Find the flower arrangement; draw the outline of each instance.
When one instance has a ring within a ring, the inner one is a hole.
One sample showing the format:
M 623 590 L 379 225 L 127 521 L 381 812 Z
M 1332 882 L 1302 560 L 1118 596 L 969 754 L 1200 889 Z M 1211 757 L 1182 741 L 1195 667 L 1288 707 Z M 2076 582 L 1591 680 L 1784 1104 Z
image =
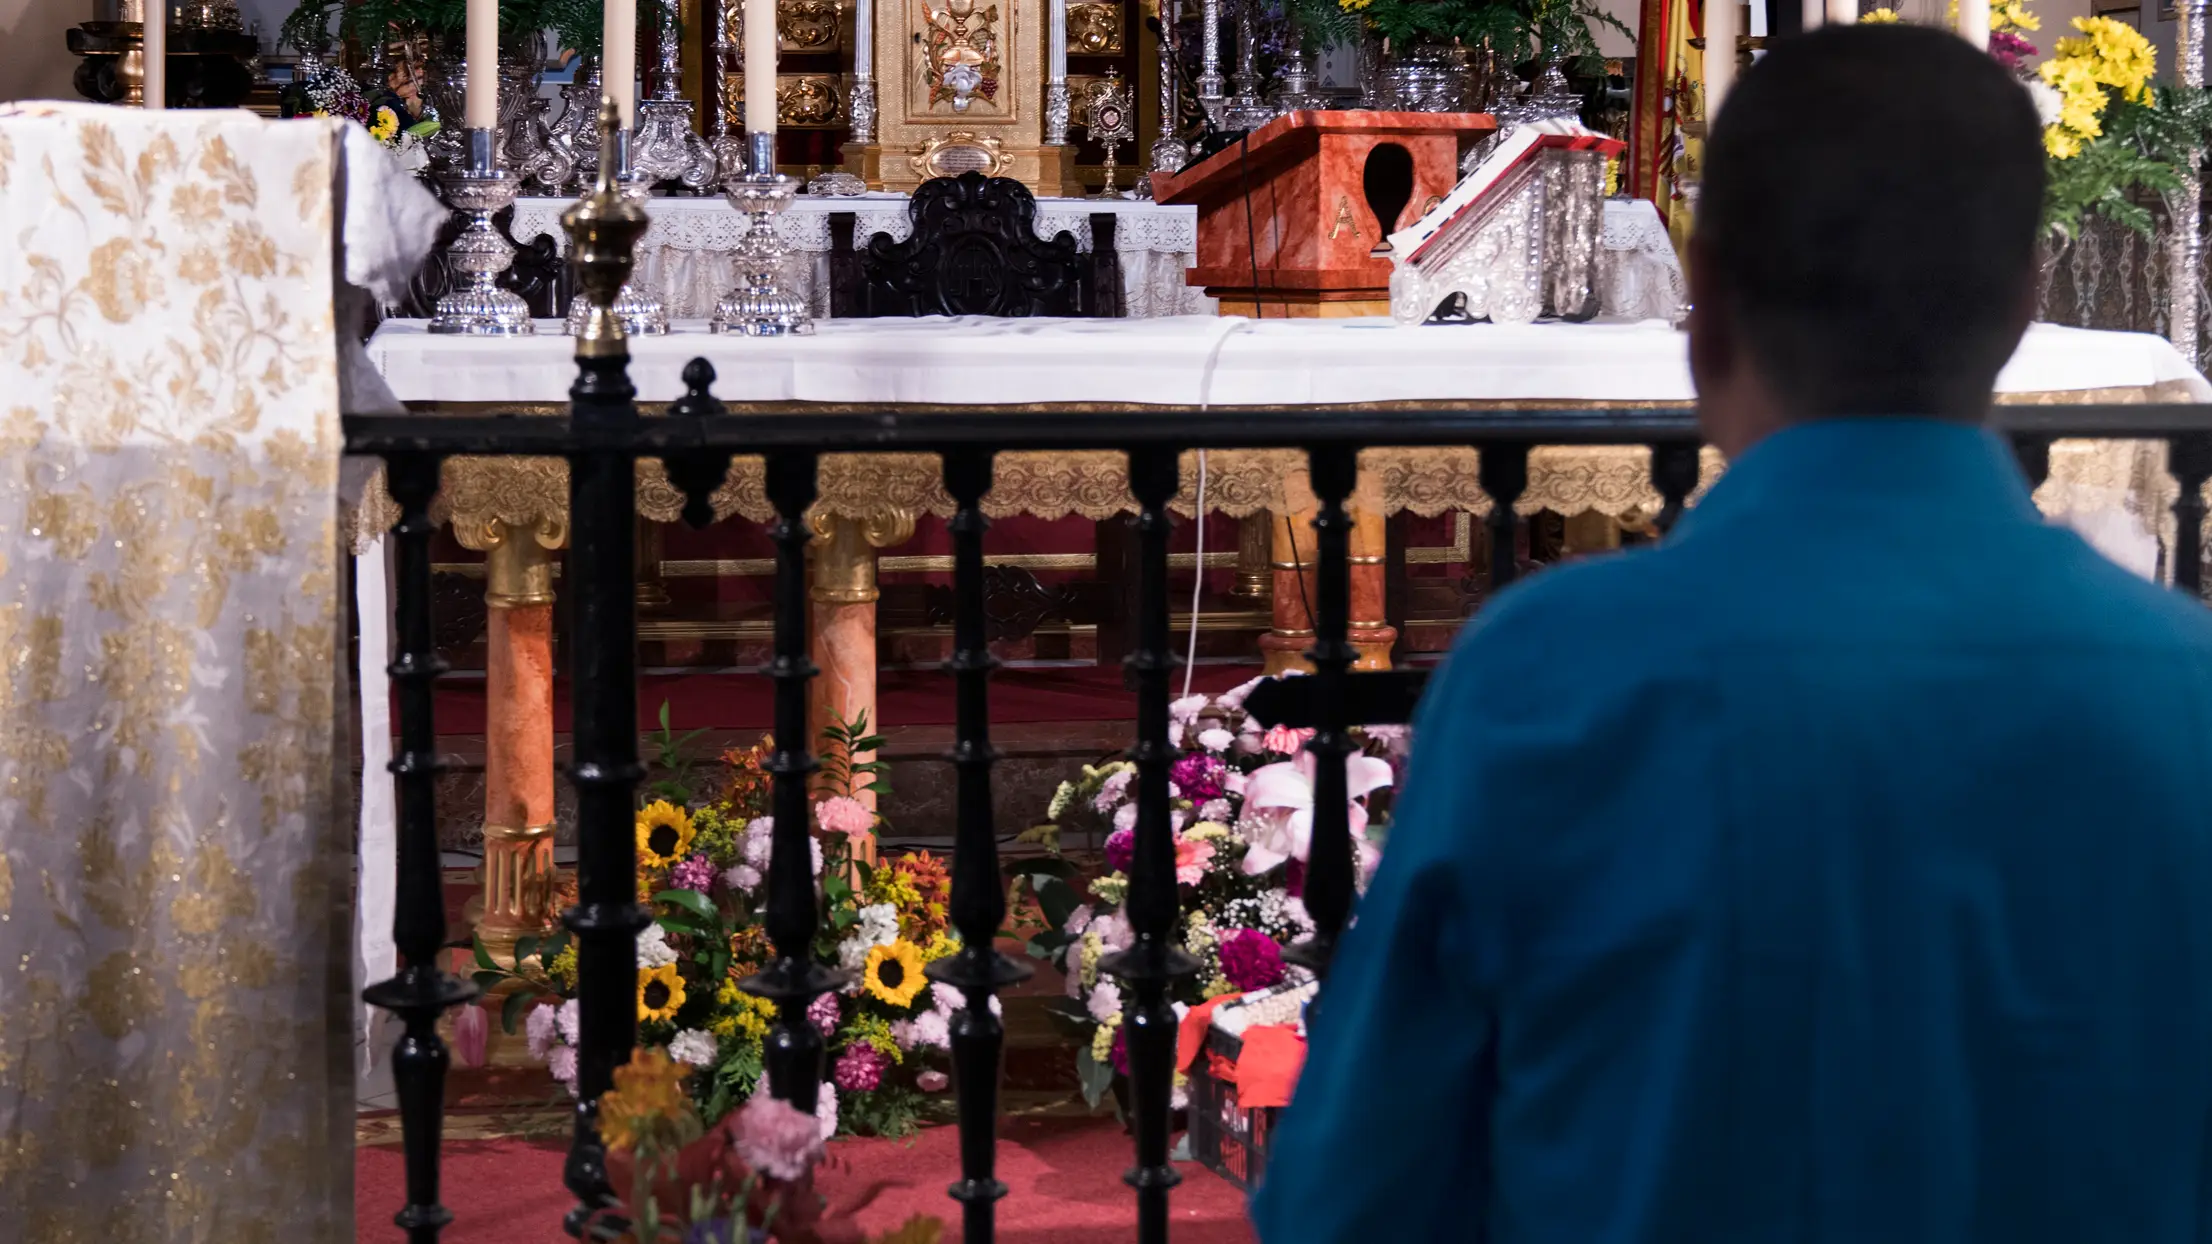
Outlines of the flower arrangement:
M 295 71 L 295 79 L 280 96 L 280 112 L 284 117 L 337 116 L 362 124 L 406 169 L 418 170 L 429 164 L 425 142 L 442 128 L 436 109 L 420 97 L 411 67 L 402 66 L 375 99 L 365 96 L 351 75 L 321 59 L 330 44 L 328 17 L 340 7 L 329 0 L 306 0 L 284 21 L 279 37 L 304 53 Z
M 782 1244 L 841 1244 L 864 1239 L 847 1214 L 834 1212 L 812 1186 L 813 1173 L 824 1157 L 823 1137 L 815 1122 L 789 1104 L 763 1093 L 715 1125 L 706 1123 L 684 1083 L 694 1069 L 659 1049 L 644 1049 L 613 1073 L 614 1085 L 600 1100 L 599 1127 L 609 1150 L 609 1174 L 615 1184 L 630 1189 L 625 1203 L 594 1211 L 586 1228 L 607 1228 L 638 1244 L 738 1244 L 742 1241 L 772 1240 Z M 941 1221 L 917 1216 L 900 1228 L 865 1244 L 936 1244 L 942 1237 Z
M 806 1013 L 830 1049 L 831 1076 L 821 1089 L 818 1123 L 823 1138 L 843 1132 L 902 1136 L 917 1127 L 929 1095 L 945 1088 L 950 1018 L 965 1001 L 957 991 L 928 984 L 923 968 L 959 949 L 947 915 L 951 881 L 944 862 L 922 851 L 870 865 L 859 848 L 884 823 L 861 799 L 856 782 L 883 774 L 881 762 L 854 759 L 883 745 L 862 720 L 825 729 L 822 781 L 813 804 L 812 864 L 827 915 L 812 951 L 820 963 L 842 970 L 850 983 L 840 992 L 820 996 Z M 773 952 L 762 929 L 774 831 L 765 763 L 773 742 L 765 737 L 753 747 L 725 752 L 722 788 L 707 800 L 654 798 L 635 817 L 639 893 L 656 918 L 637 940 L 639 1044 L 690 1070 L 686 1091 L 705 1125 L 714 1126 L 760 1095 L 764 1080 L 763 1043 L 776 1012 L 772 1003 L 744 992 L 739 983 L 765 966 Z M 481 986 L 511 990 L 501 1016 L 508 1031 L 523 1023 L 534 1055 L 575 1092 L 577 1020 L 575 951 L 564 933 L 518 943 L 514 968 L 503 967 L 478 944 L 476 978 Z
M 2076 234 L 2085 215 L 2101 215 L 2148 236 L 2153 217 L 2137 196 L 2146 191 L 2169 195 L 2180 188 L 2182 167 L 2212 134 L 2212 93 L 2200 88 L 2153 82 L 2157 55 L 2146 39 L 2131 27 L 2106 17 L 2074 18 L 2075 36 L 2063 37 L 2029 83 L 2046 125 L 2047 183 L 2044 215 L 2047 228 L 2062 239 Z
M 1312 731 L 1261 728 L 1241 708 L 1255 681 L 1214 698 L 1190 695 L 1171 705 L 1170 739 L 1178 751 L 1170 769 L 1176 876 L 1180 907 L 1175 940 L 1203 966 L 1174 996 L 1178 1011 L 1207 999 L 1274 986 L 1300 970 L 1286 966 L 1282 950 L 1313 930 L 1301 897 L 1313 823 L 1315 758 L 1303 750 Z M 1093 1107 L 1127 1066 L 1122 1017 L 1132 995 L 1119 981 L 1101 972 L 1101 960 L 1133 943 L 1133 931 L 1123 911 L 1134 844 L 1134 765 L 1120 761 L 1085 768 L 1082 777 L 1057 789 L 1044 823 L 1023 836 L 1049 847 L 1049 858 L 1024 863 L 1020 882 L 1033 891 L 1043 926 L 1028 944 L 1031 955 L 1055 963 L 1066 975 L 1068 996 L 1054 1001 L 1052 1012 L 1075 1043 L 1083 1093 Z M 1379 861 L 1381 822 L 1374 804 L 1392 784 L 1407 735 L 1402 727 L 1369 727 L 1357 733 L 1361 749 L 1346 760 L 1351 821 L 1363 882 Z M 1102 830 L 1105 872 L 1084 883 L 1059 848 L 1066 827 L 1086 822 Z

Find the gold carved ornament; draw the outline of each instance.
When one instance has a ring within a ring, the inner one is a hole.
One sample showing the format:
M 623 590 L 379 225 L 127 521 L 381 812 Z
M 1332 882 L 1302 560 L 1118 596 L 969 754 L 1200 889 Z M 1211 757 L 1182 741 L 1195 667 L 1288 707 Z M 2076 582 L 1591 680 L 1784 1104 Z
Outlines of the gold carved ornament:
M 845 125 L 849 120 L 843 86 L 836 76 L 824 74 L 785 74 L 777 77 L 777 116 L 779 125 L 797 128 L 835 128 Z M 733 130 L 743 129 L 744 89 L 740 78 L 731 78 L 722 99 L 723 114 L 728 125 Z
M 1000 45 L 999 8 L 994 4 L 979 9 L 975 0 L 945 0 L 930 4 L 926 10 L 925 53 L 921 70 L 928 92 L 928 107 L 950 103 L 956 113 L 965 113 L 975 97 L 995 104 L 1003 74 Z
M 968 171 L 976 171 L 988 176 L 1001 176 L 1009 169 L 1011 162 L 998 137 L 965 131 L 955 131 L 931 139 L 911 149 L 910 167 L 920 179 L 955 176 Z
M 1124 50 L 1121 7 L 1118 3 L 1094 1 L 1069 5 L 1066 12 L 1068 53 L 1080 55 L 1120 55 Z
M 791 53 L 818 53 L 838 50 L 841 45 L 840 10 L 836 0 L 778 0 L 777 13 L 779 51 Z M 722 42 L 731 49 L 743 48 L 743 5 L 732 3 L 725 7 L 722 22 Z

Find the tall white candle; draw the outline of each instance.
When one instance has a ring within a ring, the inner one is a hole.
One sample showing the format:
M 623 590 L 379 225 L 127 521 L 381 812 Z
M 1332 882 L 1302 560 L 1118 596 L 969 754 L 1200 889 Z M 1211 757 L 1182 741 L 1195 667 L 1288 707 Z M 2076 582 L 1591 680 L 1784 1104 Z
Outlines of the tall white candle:
M 1823 24 L 1826 14 L 1824 0 L 1802 0 L 1801 11 L 1801 23 L 1803 31 L 1808 32 L 1816 29 Z
M 164 109 L 166 82 L 166 36 L 168 0 L 143 0 L 142 40 L 143 106 L 148 109 Z
M 1708 126 L 1718 116 L 1725 96 L 1736 74 L 1736 54 L 1740 23 L 1740 10 L 1737 0 L 1708 0 L 1705 10 L 1705 47 L 1704 51 L 1705 107 Z
M 775 133 L 777 127 L 776 106 L 777 30 L 775 0 L 743 0 L 743 56 L 746 130 L 750 133 Z
M 1857 22 L 1859 15 L 1859 6 L 1857 0 L 1827 0 L 1827 21 L 1832 24 L 1852 25 Z
M 1990 11 L 1986 0 L 1959 0 L 1957 31 L 1972 47 L 1986 51 L 1990 41 Z
M 497 0 L 466 0 L 466 70 L 465 125 L 472 129 L 488 129 L 496 126 L 498 41 L 499 37 Z
M 854 50 L 855 54 L 854 64 L 856 75 L 873 75 L 873 0 L 855 0 Z
M 636 81 L 636 0 L 605 0 L 603 9 L 602 56 L 602 90 L 617 104 L 620 127 L 627 129 L 634 124 Z
M 1048 81 L 1059 82 L 1066 81 L 1067 70 L 1066 0 L 1049 0 L 1048 63 Z

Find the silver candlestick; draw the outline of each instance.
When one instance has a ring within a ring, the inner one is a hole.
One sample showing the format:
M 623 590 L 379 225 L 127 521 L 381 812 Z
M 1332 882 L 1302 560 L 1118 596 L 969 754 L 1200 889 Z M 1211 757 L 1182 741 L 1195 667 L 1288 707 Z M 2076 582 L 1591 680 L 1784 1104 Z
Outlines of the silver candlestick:
M 724 192 L 732 206 L 749 217 L 750 227 L 735 249 L 739 283 L 718 302 L 710 327 L 714 332 L 759 337 L 812 334 L 814 327 L 805 297 L 785 287 L 782 270 L 786 249 L 775 231 L 775 219 L 789 207 L 798 189 L 798 180 L 775 172 L 773 133 L 750 134 L 751 172 L 725 181 Z
M 653 183 L 673 181 L 692 193 L 706 194 L 718 181 L 716 153 L 692 128 L 693 103 L 680 95 L 680 39 L 674 0 L 664 0 L 658 6 L 659 53 L 651 98 L 639 104 L 635 156 L 636 167 Z
M 1179 14 L 1178 0 L 1160 0 L 1161 18 L 1159 45 L 1159 135 L 1150 148 L 1150 172 L 1171 175 L 1179 173 L 1189 160 L 1190 148 L 1178 137 L 1179 121 L 1179 85 L 1176 72 L 1176 25 Z M 1139 198 L 1150 198 L 1150 178 L 1140 178 L 1137 191 Z
M 1220 70 L 1220 50 L 1221 0 L 1201 0 L 1201 16 L 1202 68 L 1197 80 L 1198 99 L 1201 107 L 1212 122 L 1221 124 L 1225 82 Z
M 1220 124 L 1230 130 L 1252 130 L 1272 119 L 1276 113 L 1259 95 L 1261 79 L 1256 66 L 1258 5 L 1252 0 L 1241 0 L 1237 18 L 1239 41 L 1238 67 L 1229 80 L 1230 94 L 1222 104 Z
M 633 280 L 622 284 L 609 310 L 621 323 L 626 333 L 632 336 L 664 335 L 670 332 L 669 318 L 660 299 L 638 289 Z M 619 131 L 614 135 L 618 169 L 613 180 L 618 191 L 627 198 L 641 203 L 648 198 L 652 182 L 649 176 L 636 169 L 631 153 L 633 135 L 627 131 Z M 571 336 L 581 336 L 587 329 L 590 307 L 586 300 L 580 297 L 572 300 L 566 322 L 566 331 Z
M 1071 112 L 1071 99 L 1069 87 L 1065 79 L 1047 82 L 1044 106 L 1044 129 L 1043 144 L 1050 146 L 1063 146 L 1067 144 Z
M 497 165 L 494 132 L 488 128 L 472 128 L 466 132 L 467 163 L 440 176 L 448 200 L 456 209 L 470 213 L 472 220 L 450 247 L 447 258 L 453 269 L 467 278 L 467 284 L 440 298 L 428 327 L 431 333 L 497 336 L 528 335 L 535 331 L 526 302 L 513 292 L 497 287 L 497 277 L 511 265 L 515 250 L 491 221 L 494 214 L 514 203 L 521 182 L 512 172 Z

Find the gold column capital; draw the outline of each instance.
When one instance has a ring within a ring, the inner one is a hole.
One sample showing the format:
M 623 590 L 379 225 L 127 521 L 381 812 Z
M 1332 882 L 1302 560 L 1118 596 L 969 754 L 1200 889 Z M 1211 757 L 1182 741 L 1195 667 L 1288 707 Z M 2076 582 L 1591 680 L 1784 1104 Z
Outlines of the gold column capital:
M 497 609 L 554 603 L 553 575 L 555 560 L 552 554 L 566 543 L 568 528 L 566 517 L 544 516 L 529 524 L 511 524 L 500 518 L 489 518 L 478 524 L 456 524 L 455 536 L 465 546 L 486 552 L 486 606 Z
M 858 516 L 829 513 L 818 509 L 809 516 L 809 524 L 818 538 L 813 569 L 811 595 L 816 602 L 827 604 L 871 604 L 880 598 L 875 551 L 898 544 L 912 537 L 917 517 L 911 510 L 886 506 Z

